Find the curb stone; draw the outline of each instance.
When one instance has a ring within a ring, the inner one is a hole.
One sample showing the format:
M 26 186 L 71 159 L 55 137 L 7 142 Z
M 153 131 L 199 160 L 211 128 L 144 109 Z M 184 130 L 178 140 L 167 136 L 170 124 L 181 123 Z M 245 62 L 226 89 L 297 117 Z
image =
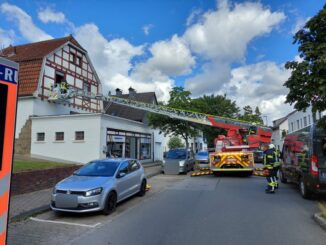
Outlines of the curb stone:
M 17 222 L 28 218 L 29 217 L 38 214 L 51 210 L 49 204 L 48 204 L 26 211 L 21 213 L 15 216 L 11 217 L 9 223 Z
M 23 212 L 15 216 L 11 217 L 10 218 L 9 223 L 12 223 L 24 220 L 31 216 L 46 212 L 51 210 L 50 205 L 47 204 L 40 207 L 35 208 L 28 211 Z M 153 173 L 152 173 L 146 176 L 148 179 L 160 174 L 161 172 L 162 171 L 158 171 Z M 157 166 L 155 165 L 151 165 L 151 167 L 153 166 Z M 159 165 L 161 164 L 156 164 Z
M 321 213 L 317 213 L 313 215 L 313 220 L 314 218 L 315 222 L 319 224 L 322 229 L 324 229 L 325 232 L 326 230 L 326 220 L 322 215 Z

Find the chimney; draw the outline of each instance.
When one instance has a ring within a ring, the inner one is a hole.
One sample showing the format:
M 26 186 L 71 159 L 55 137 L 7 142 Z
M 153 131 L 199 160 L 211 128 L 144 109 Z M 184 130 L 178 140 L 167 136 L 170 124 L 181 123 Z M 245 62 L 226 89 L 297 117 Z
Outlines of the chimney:
M 121 96 L 122 94 L 122 90 L 118 88 L 116 88 L 115 92 L 116 90 L 116 96 Z
M 136 90 L 134 88 L 130 87 L 129 86 L 128 92 L 129 90 L 129 97 L 135 97 L 136 94 Z

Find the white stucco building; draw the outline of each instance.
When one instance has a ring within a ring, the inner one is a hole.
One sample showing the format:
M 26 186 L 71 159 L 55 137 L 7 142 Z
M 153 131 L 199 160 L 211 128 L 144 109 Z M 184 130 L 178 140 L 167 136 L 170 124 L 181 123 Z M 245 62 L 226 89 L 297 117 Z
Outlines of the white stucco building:
M 143 123 L 108 115 L 101 113 L 89 113 L 87 114 L 64 115 L 32 117 L 32 134 L 31 155 L 34 157 L 52 160 L 58 160 L 68 162 L 73 162 L 86 163 L 92 160 L 107 157 L 107 146 L 111 138 L 118 146 L 116 150 L 121 152 L 121 157 L 130 157 L 139 159 L 144 162 L 155 160 L 162 160 L 163 153 L 161 144 L 163 136 L 156 134 L 156 132 L 145 125 Z M 131 142 L 135 142 L 133 146 Z M 132 150 L 132 148 L 136 149 L 140 150 Z
M 289 116 L 288 121 L 289 133 L 291 133 L 295 131 L 297 131 L 305 127 L 310 126 L 313 122 L 313 117 L 311 109 L 311 107 L 309 107 L 305 112 L 301 111 L 296 111 Z M 320 119 L 322 116 L 326 114 L 326 112 L 317 112 L 316 115 L 316 120 Z
M 296 110 L 290 113 L 286 116 L 277 120 L 273 121 L 273 127 L 272 142 L 277 148 L 282 149 L 284 140 L 284 136 L 290 133 L 294 132 L 311 125 L 313 122 L 313 118 L 311 108 L 310 106 L 306 111 L 307 112 L 300 111 L 296 111 Z M 326 114 L 326 112 L 319 112 L 317 113 L 316 114 L 316 120 L 320 119 L 322 116 Z
M 276 148 L 281 150 L 283 146 L 284 140 L 285 135 L 288 134 L 288 118 L 292 115 L 290 114 L 296 113 L 294 112 L 296 111 L 292 112 L 286 116 L 279 119 L 273 121 L 273 125 L 272 130 L 273 130 L 272 135 L 272 142 L 276 147 Z

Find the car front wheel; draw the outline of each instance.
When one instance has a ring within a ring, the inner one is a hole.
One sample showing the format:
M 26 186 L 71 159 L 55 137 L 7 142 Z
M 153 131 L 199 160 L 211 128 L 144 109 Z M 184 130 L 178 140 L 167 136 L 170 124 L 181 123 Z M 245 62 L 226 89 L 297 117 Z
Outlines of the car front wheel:
M 117 200 L 117 194 L 115 192 L 111 191 L 108 195 L 106 200 L 104 210 L 103 208 L 103 213 L 106 215 L 108 215 L 114 212 L 116 208 Z
M 144 179 L 141 184 L 140 190 L 138 194 L 138 196 L 142 197 L 143 196 L 146 194 L 146 187 L 147 183 L 145 179 Z

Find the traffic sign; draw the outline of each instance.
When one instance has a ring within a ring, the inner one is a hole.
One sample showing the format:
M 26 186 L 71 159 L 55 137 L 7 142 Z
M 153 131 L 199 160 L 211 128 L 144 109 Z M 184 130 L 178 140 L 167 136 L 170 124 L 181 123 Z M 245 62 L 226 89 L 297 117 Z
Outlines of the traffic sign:
M 18 86 L 18 64 L 4 58 L 0 57 L 0 245 L 4 245 L 6 242 L 7 231 L 9 211 L 9 203 L 10 183 L 12 168 L 13 152 L 14 136 L 15 126 L 16 110 Z

